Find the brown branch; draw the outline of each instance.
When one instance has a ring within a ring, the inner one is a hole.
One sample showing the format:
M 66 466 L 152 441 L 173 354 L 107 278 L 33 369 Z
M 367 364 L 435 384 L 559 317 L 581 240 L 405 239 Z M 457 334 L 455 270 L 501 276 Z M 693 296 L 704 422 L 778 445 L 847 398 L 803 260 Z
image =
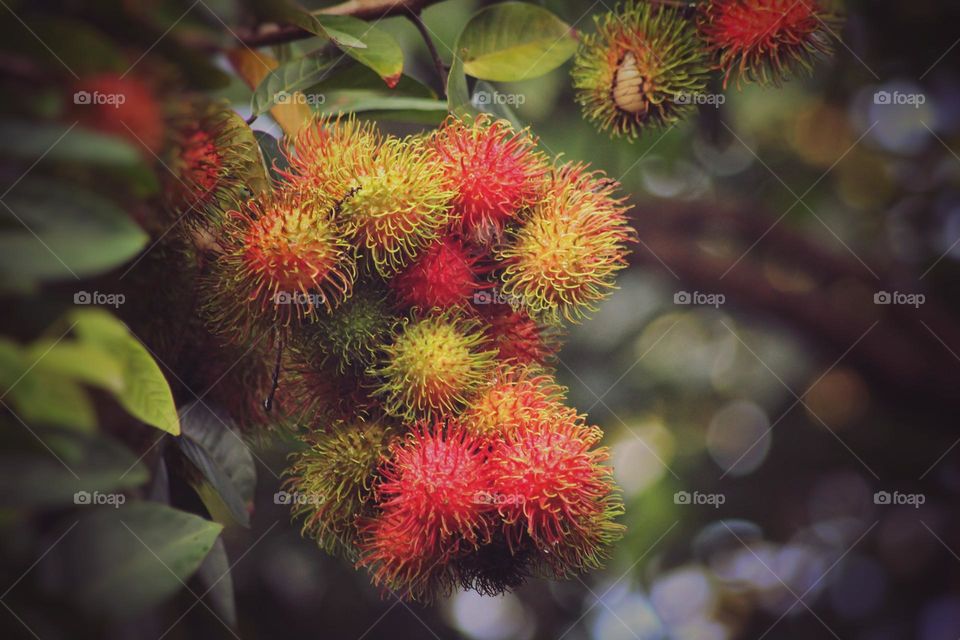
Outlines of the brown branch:
M 434 64 L 439 79 L 440 85 L 439 95 L 442 99 L 446 99 L 446 88 L 448 73 L 430 34 L 419 11 L 414 12 L 412 11 L 406 15 L 411 22 L 415 25 L 427 47 Z

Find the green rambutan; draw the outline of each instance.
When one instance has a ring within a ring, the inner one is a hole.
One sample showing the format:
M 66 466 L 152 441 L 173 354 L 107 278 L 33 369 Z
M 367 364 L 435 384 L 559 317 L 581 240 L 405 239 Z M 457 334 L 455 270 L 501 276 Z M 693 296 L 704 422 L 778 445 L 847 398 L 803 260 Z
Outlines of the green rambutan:
M 355 251 L 333 220 L 335 205 L 313 193 L 294 190 L 284 190 L 250 200 L 238 209 L 228 212 L 220 243 L 223 253 L 216 262 L 211 290 L 213 295 L 206 306 L 207 313 L 215 330 L 232 339 L 242 341 L 248 339 L 256 329 L 262 331 L 272 327 L 287 328 L 291 323 L 314 319 L 320 312 L 333 310 L 350 294 L 356 274 Z
M 615 274 L 626 266 L 627 245 L 635 236 L 627 221 L 623 200 L 613 196 L 617 183 L 607 178 L 600 172 L 588 172 L 584 165 L 568 163 L 553 171 L 545 197 L 529 213 L 524 225 L 510 234 L 509 243 L 498 250 L 497 256 L 505 265 L 502 275 L 504 294 L 519 301 L 519 305 L 529 312 L 551 319 L 562 318 L 577 322 L 613 289 Z
M 710 0 L 700 4 L 697 25 L 709 51 L 714 55 L 717 67 L 724 73 L 724 88 L 735 73 L 738 84 L 742 81 L 776 85 L 791 77 L 811 72 L 815 57 L 831 55 L 833 50 L 830 40 L 830 32 L 839 28 L 839 18 L 818 0 Z
M 351 372 L 362 372 L 375 361 L 378 350 L 387 341 L 399 319 L 395 315 L 387 299 L 387 294 L 372 284 L 358 289 L 346 302 L 330 314 L 320 318 L 308 331 L 319 341 L 321 349 L 331 356 L 340 376 Z
M 391 137 L 381 142 L 369 163 L 360 168 L 342 202 L 342 218 L 356 237 L 357 242 L 369 265 L 382 276 L 389 277 L 409 263 L 420 251 L 434 242 L 449 221 L 449 203 L 454 194 L 445 178 L 436 156 L 422 140 L 410 138 L 404 140 Z
M 423 417 L 429 419 L 455 413 L 463 407 L 493 372 L 495 352 L 486 350 L 481 324 L 478 320 L 452 312 L 435 312 L 422 318 L 402 321 L 393 341 L 384 346 L 378 363 L 369 370 L 370 375 L 380 381 L 373 395 L 382 399 L 384 411 L 409 422 Z
M 582 106 L 584 115 L 602 130 L 609 130 L 612 135 L 637 138 L 645 127 L 660 127 L 674 123 L 693 109 L 693 101 L 689 98 L 704 91 L 708 80 L 708 64 L 695 28 L 686 21 L 677 10 L 647 2 L 632 0 L 616 10 L 595 18 L 597 32 L 583 37 L 574 61 L 572 76 L 577 102 Z
M 337 424 L 327 433 L 313 433 L 303 438 L 308 447 L 292 455 L 292 462 L 286 473 L 289 477 L 283 487 L 294 517 L 303 519 L 302 533 L 316 539 L 320 547 L 329 553 L 353 559 L 356 555 L 357 529 L 358 519 L 373 514 L 373 486 L 381 456 L 386 452 L 393 433 L 390 427 L 380 422 L 356 419 L 351 422 Z

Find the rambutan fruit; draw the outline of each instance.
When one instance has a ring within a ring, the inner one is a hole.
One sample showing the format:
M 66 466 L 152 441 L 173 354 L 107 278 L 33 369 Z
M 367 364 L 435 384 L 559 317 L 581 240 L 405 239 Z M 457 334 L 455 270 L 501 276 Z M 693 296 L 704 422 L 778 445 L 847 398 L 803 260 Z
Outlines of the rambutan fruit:
M 454 572 L 458 579 L 461 588 L 474 590 L 481 595 L 496 596 L 520 587 L 527 579 L 536 574 L 538 553 L 532 544 L 516 545 L 512 547 L 507 541 L 501 527 L 493 532 L 491 541 L 475 551 L 460 558 L 455 561 Z
M 402 322 L 393 341 L 383 346 L 378 363 L 369 369 L 369 375 L 379 380 L 374 396 L 382 399 L 383 407 L 388 414 L 409 421 L 425 418 L 429 419 L 455 413 L 462 408 L 481 385 L 489 379 L 493 369 L 495 352 L 484 348 L 485 342 L 480 321 L 452 312 L 441 312 Z
M 538 322 L 522 309 L 514 309 L 508 304 L 491 304 L 477 307 L 487 325 L 485 331 L 488 338 L 498 351 L 497 359 L 502 362 L 520 365 L 547 365 L 554 359 L 559 348 L 560 327 L 553 324 L 544 324 Z
M 617 184 L 599 172 L 588 172 L 584 165 L 568 163 L 554 170 L 547 189 L 547 196 L 531 209 L 523 226 L 510 233 L 509 243 L 498 250 L 497 257 L 504 262 L 502 293 L 516 299 L 525 310 L 549 319 L 565 318 L 577 322 L 613 289 L 615 274 L 626 266 L 626 244 L 635 237 L 627 222 L 623 200 L 612 195 Z
M 405 269 L 391 280 L 390 284 L 402 304 L 408 307 L 417 307 L 428 310 L 432 308 L 444 309 L 468 303 L 472 295 L 480 287 L 478 257 L 460 241 L 450 237 L 444 237 L 429 246 Z
M 704 91 L 708 78 L 708 64 L 696 31 L 675 9 L 642 1 L 632 0 L 616 10 L 595 18 L 597 31 L 582 38 L 571 73 L 577 101 L 582 107 L 584 115 L 602 130 L 609 130 L 612 135 L 637 138 L 645 127 L 660 127 L 673 124 L 693 109 L 693 100 L 689 98 Z
M 273 327 L 287 327 L 294 321 L 312 320 L 323 310 L 328 312 L 337 307 L 350 294 L 356 274 L 354 250 L 333 219 L 335 205 L 313 193 L 294 190 L 285 190 L 270 194 L 265 194 L 228 213 L 222 236 L 224 252 L 215 263 L 215 274 L 209 290 L 214 293 L 207 305 L 208 316 L 216 330 L 231 339 L 247 340 L 255 329 L 264 330 Z
M 342 218 L 356 236 L 357 241 L 370 266 L 383 277 L 390 277 L 410 262 L 417 254 L 435 241 L 449 221 L 449 203 L 453 194 L 434 153 L 420 140 L 412 138 L 402 140 L 390 137 L 377 147 L 374 157 L 355 177 L 341 207 Z
M 536 420 L 546 419 L 570 410 L 562 404 L 567 391 L 556 383 L 551 376 L 526 367 L 500 366 L 491 381 L 478 392 L 459 418 L 468 433 L 488 438 L 495 438 L 504 433 L 511 432 L 520 426 Z
M 335 425 L 329 432 L 309 434 L 303 438 L 308 447 L 292 455 L 292 462 L 286 473 L 290 477 L 284 484 L 294 518 L 303 518 L 302 533 L 316 539 L 320 547 L 330 554 L 351 558 L 356 555 L 357 527 L 358 518 L 373 514 L 373 486 L 377 468 L 392 436 L 392 429 L 380 422 L 356 419 L 350 422 Z
M 456 421 L 420 423 L 401 441 L 394 444 L 380 469 L 381 479 L 375 487 L 380 513 L 361 526 L 361 565 L 372 568 L 374 582 L 415 599 L 430 599 L 431 595 L 450 586 L 441 578 L 447 573 L 449 561 L 473 550 L 489 540 L 493 522 L 490 516 L 494 506 L 479 498 L 489 492 L 490 480 L 481 442 L 464 431 Z
M 305 188 L 318 190 L 339 201 L 346 197 L 355 184 L 355 178 L 362 173 L 366 173 L 382 141 L 382 137 L 374 124 L 369 122 L 361 122 L 353 116 L 321 116 L 314 122 L 301 128 L 284 151 L 289 168 L 281 172 L 288 182 Z
M 171 129 L 172 142 L 166 163 L 173 175 L 165 187 L 167 204 L 178 214 L 193 210 L 203 213 L 204 223 L 222 224 L 224 211 L 229 210 L 232 203 L 265 190 L 267 181 L 262 159 L 255 137 L 249 127 L 240 116 L 227 105 L 214 102 L 193 101 L 173 122 Z
M 166 126 L 163 107 L 154 89 L 144 81 L 132 75 L 122 75 L 112 72 L 107 72 L 81 78 L 74 83 L 69 92 L 74 99 L 70 112 L 84 127 L 126 139 L 152 161 L 155 155 L 160 153 L 164 145 L 166 133 Z
M 456 189 L 453 205 L 454 218 L 467 236 L 483 239 L 500 232 L 505 224 L 515 219 L 521 209 L 533 203 L 539 195 L 540 182 L 546 173 L 547 165 L 542 153 L 536 150 L 536 140 L 526 131 L 516 132 L 506 120 L 492 120 L 485 114 L 468 123 L 451 116 L 431 137 L 430 146 L 436 151 L 445 172 Z
M 724 88 L 735 74 L 738 84 L 742 81 L 774 86 L 789 78 L 811 72 L 815 57 L 831 55 L 833 50 L 830 40 L 830 31 L 839 28 L 839 18 L 819 0 L 710 0 L 700 5 L 697 26 L 709 50 L 714 56 L 717 67 L 724 73 Z
M 598 428 L 585 426 L 581 417 L 571 410 L 564 415 L 529 421 L 508 432 L 494 445 L 489 461 L 498 510 L 505 524 L 505 533 L 510 544 L 523 546 L 525 537 L 531 541 L 540 553 L 540 560 L 558 577 L 568 576 L 586 569 L 599 568 L 610 544 L 621 536 L 623 527 L 613 520 L 624 511 L 609 468 L 604 465 L 609 455 L 605 448 L 595 448 L 602 435 Z
M 374 286 L 357 287 L 357 291 L 332 313 L 320 318 L 310 332 L 319 341 L 321 349 L 331 356 L 340 375 L 350 372 L 362 372 L 375 361 L 378 350 L 389 338 L 399 318 L 395 315 L 387 299 L 387 294 Z

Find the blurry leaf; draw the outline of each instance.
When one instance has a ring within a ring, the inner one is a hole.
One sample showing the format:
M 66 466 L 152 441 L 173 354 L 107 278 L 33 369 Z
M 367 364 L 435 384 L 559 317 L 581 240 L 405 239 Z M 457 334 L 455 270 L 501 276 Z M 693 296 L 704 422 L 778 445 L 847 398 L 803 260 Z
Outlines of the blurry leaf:
M 237 73 L 251 89 L 255 89 L 279 64 L 275 59 L 267 55 L 253 51 L 247 48 L 237 48 L 228 52 L 227 57 Z M 270 113 L 281 127 L 287 136 L 293 136 L 306 124 L 312 120 L 313 114 L 309 106 L 303 103 L 295 102 L 284 104 L 276 104 L 270 109 Z
M 271 108 L 275 104 L 297 103 L 308 104 L 302 91 L 322 81 L 334 68 L 334 61 L 328 58 L 313 56 L 306 56 L 281 65 L 265 76 L 252 95 L 251 108 L 254 115 L 259 115 Z
M 494 99 L 498 94 L 497 89 L 487 82 L 482 80 L 477 82 L 474 88 L 474 93 L 471 101 L 474 107 L 478 110 L 509 121 L 517 129 L 522 129 L 523 127 L 518 117 L 509 106 Z
M 184 587 L 184 583 L 198 568 L 212 547 L 223 527 L 194 515 L 152 502 L 132 502 L 118 508 L 104 507 L 92 509 L 82 515 L 81 520 L 52 550 L 45 561 L 46 584 L 50 590 L 77 603 L 85 611 L 119 617 L 130 617 L 158 604 Z
M 323 106 L 323 112 L 336 113 L 340 111 L 363 112 L 377 111 L 384 114 L 385 119 L 397 121 L 399 120 L 421 122 L 432 124 L 439 123 L 447 115 L 447 103 L 436 99 L 399 97 L 385 97 L 374 92 L 362 91 L 344 91 L 331 94 L 329 99 Z
M 122 366 L 113 355 L 94 344 L 85 344 L 68 340 L 55 341 L 51 339 L 41 339 L 26 347 L 26 356 L 29 361 L 36 363 L 35 370 L 59 375 L 69 379 L 99 387 L 115 393 L 121 391 L 124 383 Z
M 328 19 L 341 16 L 315 16 L 291 0 L 257 0 L 255 4 L 261 17 L 279 22 L 293 25 L 319 36 L 332 40 L 339 46 L 361 48 L 366 46 L 361 40 L 342 29 L 342 21 Z
M 0 233 L 0 272 L 6 280 L 2 286 L 24 288 L 45 280 L 98 275 L 127 261 L 145 246 L 149 237 L 127 214 L 111 201 L 83 189 L 36 178 L 24 178 L 6 197 L 0 211 L 0 220 L 5 228 Z
M 32 59 L 59 73 L 69 74 L 68 68 L 80 76 L 110 71 L 122 73 L 129 67 L 129 62 L 120 49 L 108 36 L 87 24 L 63 18 L 42 17 L 30 20 L 31 30 L 24 29 L 16 20 L 7 20 L 9 28 L 0 30 L 0 50 L 16 52 L 22 55 L 25 51 Z
M 28 423 L 38 423 L 64 426 L 91 433 L 96 428 L 96 414 L 92 403 L 86 391 L 78 384 L 64 377 L 53 375 L 33 369 L 9 392 L 8 400 L 14 405 L 21 419 Z
M 309 88 L 308 93 L 341 90 L 367 90 L 376 92 L 385 97 L 406 97 L 437 98 L 436 94 L 432 89 L 408 75 L 402 75 L 396 85 L 390 88 L 385 85 L 377 74 L 367 67 L 353 62 L 346 64 L 337 64 L 335 69 L 319 84 Z
M 99 309 L 85 309 L 73 313 L 70 317 L 76 323 L 75 330 L 81 341 L 101 347 L 116 357 L 123 370 L 123 387 L 115 396 L 122 406 L 135 417 L 152 426 L 178 436 L 181 431 L 178 417 L 171 390 L 161 370 L 150 353 L 128 330 L 125 325 L 106 311 Z
M 209 553 L 198 570 L 196 576 L 203 588 L 203 592 L 209 600 L 212 607 L 223 620 L 232 627 L 236 627 L 237 622 L 236 605 L 234 594 L 234 589 L 229 560 L 222 537 L 218 537 Z
M 446 91 L 449 112 L 461 118 L 477 115 L 478 111 L 472 103 L 466 77 L 463 68 L 463 62 L 460 56 L 461 49 L 458 45 L 448 76 Z
M 384 80 L 388 87 L 395 87 L 401 77 L 403 69 L 403 51 L 392 36 L 368 22 L 348 16 L 335 16 L 318 14 L 316 18 L 328 32 L 332 30 L 351 35 L 365 46 L 361 48 L 350 46 L 343 48 L 344 53 L 373 70 Z
M 532 78 L 542 75 L 561 65 L 575 53 L 577 44 L 571 27 L 548 10 L 531 4 L 516 2 L 504 2 L 482 9 L 469 21 L 458 39 L 457 51 L 463 58 L 464 72 L 474 77 L 496 81 L 514 81 Z
M 58 123 L 38 123 L 21 120 L 0 120 L 0 138 L 4 143 L 0 153 L 5 156 L 31 163 L 42 157 L 46 161 L 74 162 L 105 167 L 139 167 L 143 161 L 142 155 L 130 144 L 120 137 L 102 134 L 78 126 L 74 127 Z
M 39 443 L 29 451 L 18 450 L 0 452 L 0 505 L 7 507 L 38 507 L 74 504 L 76 492 L 101 493 L 134 488 L 146 482 L 149 474 L 145 466 L 127 449 L 115 441 L 104 436 L 92 436 L 65 430 L 39 426 L 28 421 L 34 434 L 55 452 L 59 459 Z
M 181 413 L 182 435 L 177 442 L 185 456 L 193 463 L 219 495 L 235 520 L 244 527 L 249 527 L 250 521 L 248 506 L 252 504 L 256 478 L 256 471 L 253 457 L 248 447 L 229 425 L 229 419 L 224 415 L 219 415 L 202 403 L 195 403 L 185 407 Z

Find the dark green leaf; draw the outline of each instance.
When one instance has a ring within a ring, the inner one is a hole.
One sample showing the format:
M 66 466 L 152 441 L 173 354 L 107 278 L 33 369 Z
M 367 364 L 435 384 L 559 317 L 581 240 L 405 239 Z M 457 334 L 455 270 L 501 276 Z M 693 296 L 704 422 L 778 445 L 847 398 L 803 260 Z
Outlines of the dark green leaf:
M 373 24 L 348 16 L 333 16 L 320 14 L 315 16 L 328 32 L 334 31 L 341 34 L 348 34 L 363 44 L 363 47 L 344 47 L 342 51 L 352 58 L 375 71 L 389 87 L 394 87 L 400 80 L 403 69 L 403 51 L 393 37 Z
M 263 80 L 254 91 L 251 102 L 251 108 L 254 115 L 259 115 L 266 112 L 276 103 L 283 104 L 293 100 L 304 100 L 308 105 L 315 94 L 311 93 L 303 94 L 302 91 L 316 85 L 326 78 L 333 71 L 335 60 L 312 55 L 296 59 L 281 65 L 265 76 Z
M 72 162 L 101 167 L 123 167 L 136 168 L 142 166 L 143 158 L 137 149 L 121 138 L 92 131 L 76 126 L 65 125 L 60 123 L 37 123 L 21 120 L 0 120 L 0 138 L 4 142 L 0 155 L 32 163 L 42 157 L 46 161 Z
M 213 609 L 229 626 L 236 627 L 237 617 L 233 583 L 229 560 L 222 537 L 218 537 L 209 553 L 198 570 L 196 576 L 199 582 L 203 587 L 203 594 L 208 598 Z

